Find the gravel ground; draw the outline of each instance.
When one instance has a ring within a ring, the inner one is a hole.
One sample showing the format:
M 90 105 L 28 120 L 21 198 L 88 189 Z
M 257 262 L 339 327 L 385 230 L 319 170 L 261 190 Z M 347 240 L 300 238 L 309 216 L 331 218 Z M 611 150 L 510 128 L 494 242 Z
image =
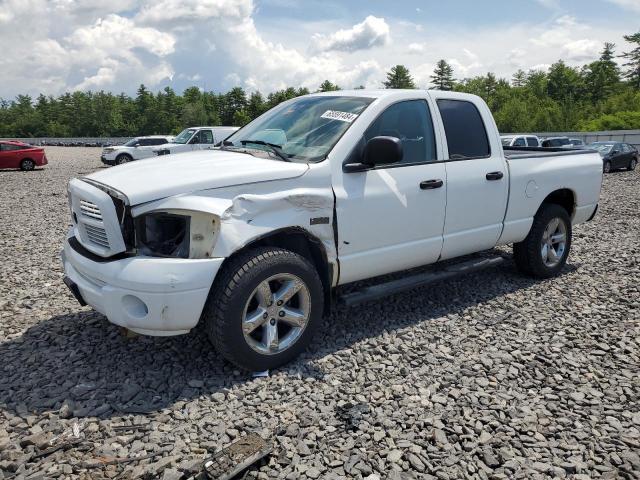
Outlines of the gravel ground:
M 101 168 L 98 149 L 47 147 L 50 165 L 36 172 L 0 171 L 0 249 L 5 255 L 0 267 L 0 478 L 178 478 L 198 467 L 203 456 L 252 431 L 274 440 L 274 454 L 251 470 L 245 478 L 366 478 L 370 479 L 441 478 L 640 478 L 640 227 L 639 172 L 618 172 L 606 176 L 597 220 L 575 228 L 573 251 L 564 274 L 550 281 L 533 281 L 518 275 L 511 263 L 458 280 L 418 290 L 352 309 L 339 309 L 329 318 L 310 350 L 299 360 L 265 378 L 254 378 L 221 361 L 199 331 L 177 338 L 126 337 L 104 317 L 78 305 L 63 285 L 59 254 L 69 219 L 65 188 L 69 178 Z

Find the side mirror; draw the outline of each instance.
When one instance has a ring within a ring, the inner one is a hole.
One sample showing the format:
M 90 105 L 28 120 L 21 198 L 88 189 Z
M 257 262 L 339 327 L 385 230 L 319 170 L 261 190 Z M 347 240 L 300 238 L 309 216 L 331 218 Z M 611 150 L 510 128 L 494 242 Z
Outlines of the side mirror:
M 383 165 L 396 163 L 401 161 L 403 157 L 403 147 L 399 138 L 387 136 L 379 136 L 370 139 L 364 147 L 360 162 L 353 162 L 343 164 L 343 172 L 348 173 L 366 171 L 378 165 Z

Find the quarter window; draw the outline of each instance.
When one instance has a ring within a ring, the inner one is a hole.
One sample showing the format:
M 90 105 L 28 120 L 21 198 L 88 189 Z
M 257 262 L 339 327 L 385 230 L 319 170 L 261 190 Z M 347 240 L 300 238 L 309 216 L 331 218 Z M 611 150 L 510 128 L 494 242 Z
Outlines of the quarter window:
M 441 99 L 437 101 L 438 107 L 442 118 L 447 140 L 450 160 L 460 160 L 478 158 L 484 158 L 490 156 L 490 148 L 485 126 L 480 113 L 475 105 L 471 102 L 458 100 Z
M 514 143 L 514 146 L 526 146 L 525 141 L 525 139 L 521 137 L 520 137 L 516 139 Z
M 387 108 L 369 127 L 364 135 L 365 141 L 378 136 L 388 136 L 400 139 L 403 149 L 403 157 L 400 163 L 413 164 L 436 161 L 435 137 L 432 119 L 426 101 L 422 100 L 412 100 L 394 104 Z

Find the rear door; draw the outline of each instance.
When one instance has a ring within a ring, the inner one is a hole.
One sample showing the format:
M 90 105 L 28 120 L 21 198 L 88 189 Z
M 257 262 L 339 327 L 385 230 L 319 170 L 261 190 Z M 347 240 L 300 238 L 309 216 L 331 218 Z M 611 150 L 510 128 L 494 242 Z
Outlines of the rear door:
M 611 157 L 612 167 L 616 169 L 626 166 L 625 153 L 623 149 L 623 144 L 619 143 L 616 143 L 613 148 Z
M 488 108 L 481 100 L 470 101 L 466 99 L 438 98 L 437 103 L 444 135 L 446 139 L 447 157 L 445 161 L 447 181 L 447 201 L 443 248 L 441 258 L 446 259 L 495 247 L 502 230 L 508 194 L 508 176 L 505 162 L 496 132 L 497 128 Z
M 24 147 L 17 145 L 5 143 L 0 145 L 0 168 L 19 168 L 21 151 Z
M 540 144 L 538 138 L 534 137 L 527 137 L 527 146 L 530 147 L 540 147 Z
M 14 168 L 10 161 L 10 153 L 8 148 L 8 144 L 0 143 L 0 168 Z

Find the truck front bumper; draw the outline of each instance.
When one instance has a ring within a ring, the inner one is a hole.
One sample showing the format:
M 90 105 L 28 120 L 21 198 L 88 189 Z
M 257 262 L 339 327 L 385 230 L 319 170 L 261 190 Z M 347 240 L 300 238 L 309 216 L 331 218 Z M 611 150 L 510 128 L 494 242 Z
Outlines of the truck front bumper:
M 84 302 L 106 316 L 110 322 L 141 334 L 157 336 L 167 336 L 188 333 L 198 322 L 215 276 L 220 268 L 224 259 L 174 259 L 137 256 L 114 260 L 96 261 L 75 250 L 68 237 L 61 255 L 65 274 L 65 282 L 80 303 Z

